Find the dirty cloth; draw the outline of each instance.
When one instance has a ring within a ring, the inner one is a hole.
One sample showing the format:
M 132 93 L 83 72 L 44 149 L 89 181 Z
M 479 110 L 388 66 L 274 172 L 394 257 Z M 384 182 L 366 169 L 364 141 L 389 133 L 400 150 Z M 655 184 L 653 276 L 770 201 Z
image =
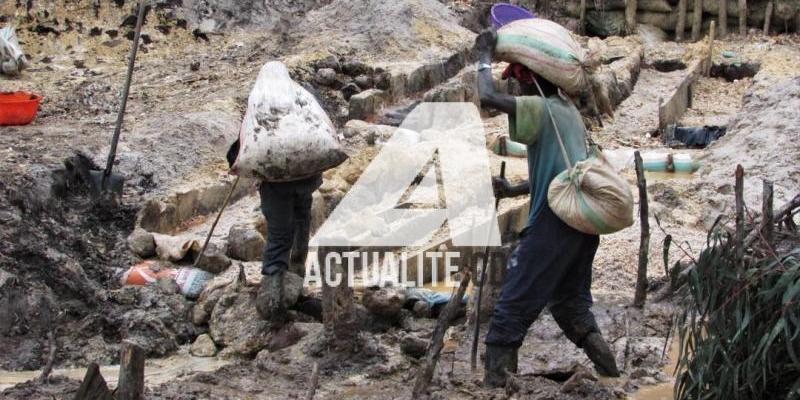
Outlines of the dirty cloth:
M 445 293 L 423 288 L 408 288 L 405 293 L 406 299 L 406 304 L 410 306 L 419 301 L 423 301 L 427 306 L 429 311 L 433 311 L 436 307 L 442 307 L 448 303 L 452 297 L 452 293 Z M 465 294 L 462 299 L 462 304 L 467 304 L 469 295 Z
M 516 116 L 509 115 L 509 126 L 512 139 L 528 144 L 527 148 L 531 203 L 528 226 L 532 225 L 543 209 L 547 206 L 549 185 L 558 174 L 567 169 L 567 165 L 562 156 L 557 137 L 543 98 L 538 96 L 516 96 Z M 553 95 L 546 99 L 564 141 L 568 156 L 573 163 L 587 159 L 586 134 L 581 115 L 572 102 L 558 95 Z M 518 140 L 517 137 L 525 137 L 531 140 Z
M 487 345 L 514 347 L 521 346 L 529 327 L 537 318 L 546 305 L 568 339 L 580 347 L 583 339 L 591 332 L 599 332 L 594 316 L 590 310 L 593 301 L 591 293 L 592 264 L 599 242 L 599 237 L 579 232 L 564 223 L 545 204 L 534 223 L 523 230 L 519 244 L 508 261 L 506 276 L 493 315 L 485 341 Z
M 704 148 L 726 134 L 726 127 L 714 126 L 704 126 L 702 127 L 675 127 L 674 132 L 668 139 L 668 143 L 672 148 L 677 142 L 685 146 L 691 148 Z
M 262 261 L 262 274 L 269 275 L 288 270 L 291 263 L 293 271 L 303 276 L 304 266 L 308 251 L 310 223 L 310 214 L 312 203 L 312 193 L 322 185 L 322 178 L 320 174 L 306 179 L 287 182 L 263 182 L 260 187 L 261 209 L 267 221 L 267 238 Z

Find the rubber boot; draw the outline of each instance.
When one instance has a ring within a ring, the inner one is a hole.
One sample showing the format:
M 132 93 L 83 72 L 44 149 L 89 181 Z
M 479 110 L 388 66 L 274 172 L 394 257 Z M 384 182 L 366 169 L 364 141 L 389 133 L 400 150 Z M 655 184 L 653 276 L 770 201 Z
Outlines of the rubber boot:
M 485 359 L 484 382 L 484 387 L 493 388 L 504 387 L 507 379 L 507 372 L 516 373 L 518 360 L 518 347 L 513 347 L 486 345 Z
M 600 375 L 608 377 L 619 377 L 620 373 L 617 367 L 614 355 L 600 333 L 592 332 L 586 336 L 582 343 L 583 350 L 594 364 L 596 370 Z
M 279 326 L 285 322 L 286 312 L 285 306 L 283 302 L 283 293 L 284 271 L 280 271 L 273 274 L 266 275 L 262 275 L 262 280 L 257 295 L 256 304 L 256 308 L 261 318 L 270 321 Z

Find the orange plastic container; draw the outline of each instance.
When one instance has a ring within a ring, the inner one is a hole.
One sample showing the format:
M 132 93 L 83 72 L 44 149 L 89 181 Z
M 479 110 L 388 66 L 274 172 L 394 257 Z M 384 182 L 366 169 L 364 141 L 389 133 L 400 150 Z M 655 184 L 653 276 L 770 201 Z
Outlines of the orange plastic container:
M 23 125 L 27 125 L 35 119 L 42 96 L 26 92 L 4 92 L 0 94 L 0 126 Z

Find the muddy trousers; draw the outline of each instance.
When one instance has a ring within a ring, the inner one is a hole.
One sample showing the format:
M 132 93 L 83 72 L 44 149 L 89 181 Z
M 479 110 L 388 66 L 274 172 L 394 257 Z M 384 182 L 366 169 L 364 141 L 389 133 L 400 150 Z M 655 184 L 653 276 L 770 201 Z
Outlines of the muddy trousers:
M 310 223 L 310 215 L 313 192 L 321 186 L 322 180 L 321 175 L 306 179 L 289 182 L 266 182 L 262 183 L 259 190 L 261 201 L 261 209 L 267 221 L 267 237 L 262 262 L 262 274 L 271 275 L 288 269 L 292 265 L 299 269 L 296 273 L 303 273 L 308 250 Z
M 592 264 L 599 242 L 599 236 L 582 233 L 568 226 L 555 215 L 549 207 L 545 207 L 533 223 L 522 232 L 519 244 L 510 257 L 504 282 L 496 305 L 485 341 L 487 345 L 510 347 L 520 347 L 530 326 L 546 305 L 568 339 L 580 347 L 584 338 L 591 332 L 599 332 L 595 319 L 590 310 L 593 301 L 591 293 Z

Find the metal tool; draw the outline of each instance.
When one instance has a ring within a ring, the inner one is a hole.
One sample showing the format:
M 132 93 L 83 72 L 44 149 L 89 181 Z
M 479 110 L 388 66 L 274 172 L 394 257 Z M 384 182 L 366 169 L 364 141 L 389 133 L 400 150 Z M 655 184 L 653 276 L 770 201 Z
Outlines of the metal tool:
M 486 272 L 488 268 L 489 252 L 489 243 L 491 243 L 491 237 L 490 235 L 483 256 L 482 269 L 480 275 L 480 279 L 478 282 L 478 291 L 474 317 L 474 332 L 471 351 L 470 362 L 471 370 L 474 372 L 476 368 L 479 336 L 480 328 L 480 310 L 483 293 L 482 290 L 484 281 L 486 277 Z M 500 176 L 501 180 L 505 180 L 505 173 L 506 163 L 504 160 L 501 164 Z M 499 207 L 500 197 L 498 196 L 495 201 L 494 218 L 497 218 L 497 212 Z
M 193 264 L 193 267 L 197 267 L 202 259 L 205 252 L 215 229 L 222 215 L 238 185 L 240 178 L 241 177 L 237 176 L 234 181 L 214 221 L 211 226 L 203 245 Z
M 121 196 L 125 180 L 123 176 L 111 173 L 116 156 L 117 147 L 121 132 L 129 93 L 138 46 L 146 8 L 146 0 L 142 0 L 139 4 L 137 20 L 131 49 L 129 57 L 126 78 L 121 96 L 120 103 L 115 129 L 110 148 L 105 169 L 101 171 L 94 170 L 90 171 L 90 178 L 88 184 L 93 197 L 97 198 L 104 193 L 110 192 Z

